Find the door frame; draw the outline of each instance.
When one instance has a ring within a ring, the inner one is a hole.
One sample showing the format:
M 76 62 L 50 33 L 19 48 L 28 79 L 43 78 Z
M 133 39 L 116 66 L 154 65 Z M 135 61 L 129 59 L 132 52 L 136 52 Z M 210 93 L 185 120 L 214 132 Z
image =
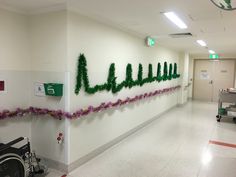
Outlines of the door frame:
M 195 95 L 194 91 L 195 81 L 195 70 L 196 62 L 199 61 L 207 61 L 218 62 L 213 60 L 215 59 L 201 58 L 203 59 L 192 59 L 194 60 L 193 65 L 193 81 L 192 85 L 193 83 L 192 90 L 192 97 L 194 101 L 194 95 Z M 217 60 L 225 61 L 229 60 L 232 61 L 233 59 L 234 63 L 234 76 L 233 85 L 235 86 L 236 70 L 236 58 L 225 58 L 223 59 L 219 59 Z

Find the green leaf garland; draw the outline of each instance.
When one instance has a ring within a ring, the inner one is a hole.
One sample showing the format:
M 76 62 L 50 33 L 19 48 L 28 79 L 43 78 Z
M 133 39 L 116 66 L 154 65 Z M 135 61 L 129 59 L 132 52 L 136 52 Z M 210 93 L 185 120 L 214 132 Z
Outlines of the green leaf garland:
M 110 66 L 109 71 L 107 82 L 107 85 L 106 90 L 108 91 L 112 90 L 112 88 L 115 84 L 116 83 L 115 70 L 115 65 L 113 62 Z
M 138 83 L 136 84 L 142 86 L 143 84 L 142 80 L 143 82 L 143 69 L 142 64 L 139 64 L 138 70 L 138 74 L 137 78 L 138 78 L 136 82 Z
M 162 64 L 158 63 L 157 68 L 157 76 L 156 80 L 159 82 L 162 81 L 161 70 L 161 65 Z
M 158 81 L 158 82 L 163 81 L 175 79 L 180 77 L 180 74 L 177 74 L 177 65 L 178 64 L 174 63 L 174 73 L 172 73 L 172 64 L 169 64 L 169 73 L 168 71 L 168 67 L 167 62 L 164 62 L 163 76 L 162 74 L 161 76 L 161 65 L 162 64 L 158 63 L 157 68 L 157 75 L 153 77 L 153 71 L 152 64 L 148 64 L 148 74 L 147 78 L 143 78 L 143 68 L 142 64 L 139 64 L 137 77 L 137 81 L 132 78 L 132 66 L 129 62 L 126 67 L 126 77 L 124 81 L 119 84 L 117 84 L 116 80 L 117 78 L 115 74 L 115 64 L 113 63 L 110 65 L 108 75 L 107 82 L 103 84 L 99 85 L 95 85 L 94 87 L 90 87 L 87 68 L 87 64 L 85 56 L 81 53 L 78 59 L 77 73 L 76 80 L 75 94 L 78 95 L 83 85 L 86 93 L 90 94 L 94 94 L 99 91 L 103 91 L 105 90 L 113 92 L 111 93 L 116 93 L 120 91 L 124 88 L 131 88 L 135 86 L 142 86 L 147 83 L 150 83 Z
M 163 77 L 163 81 L 166 81 L 168 78 L 168 73 L 167 62 L 164 62 L 164 73 L 162 77 Z
M 169 71 L 168 80 L 171 80 L 173 76 L 172 73 L 172 64 L 169 64 Z
M 128 64 L 126 68 L 126 74 L 125 87 L 127 87 L 132 88 L 133 84 L 132 73 L 132 65 L 130 64 Z
M 177 74 L 177 65 L 178 64 L 174 63 L 174 71 L 173 78 L 176 79 L 174 78 L 179 78 L 180 76 L 180 74 Z
M 153 73 L 152 68 L 152 64 L 149 64 L 148 69 L 148 78 L 150 82 L 153 80 Z
M 87 72 L 87 65 L 85 56 L 82 53 L 79 57 L 78 64 L 78 71 L 76 79 L 77 80 L 76 85 L 75 93 L 78 94 L 82 86 L 82 80 L 85 88 L 85 90 L 88 94 L 89 92 L 89 82 Z

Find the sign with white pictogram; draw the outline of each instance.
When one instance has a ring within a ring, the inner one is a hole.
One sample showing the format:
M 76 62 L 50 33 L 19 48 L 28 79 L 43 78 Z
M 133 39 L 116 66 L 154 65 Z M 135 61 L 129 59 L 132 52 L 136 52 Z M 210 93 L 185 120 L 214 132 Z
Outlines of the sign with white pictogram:
M 45 92 L 44 85 L 43 83 L 35 83 L 34 86 L 34 90 L 35 96 L 45 96 Z

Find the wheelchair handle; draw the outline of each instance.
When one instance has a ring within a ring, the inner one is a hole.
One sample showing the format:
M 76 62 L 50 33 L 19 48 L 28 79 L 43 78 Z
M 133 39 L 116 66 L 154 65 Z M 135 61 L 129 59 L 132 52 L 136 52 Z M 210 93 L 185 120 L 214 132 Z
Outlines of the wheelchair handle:
M 20 137 L 8 143 L 3 145 L 3 146 L 0 147 L 0 152 L 7 149 L 13 145 L 16 144 L 21 141 L 25 139 L 24 137 Z

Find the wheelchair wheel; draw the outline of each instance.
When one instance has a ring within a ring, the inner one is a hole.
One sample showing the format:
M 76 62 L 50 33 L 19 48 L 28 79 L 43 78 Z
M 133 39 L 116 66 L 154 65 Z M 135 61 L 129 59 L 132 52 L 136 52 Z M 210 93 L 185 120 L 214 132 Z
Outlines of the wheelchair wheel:
M 16 154 L 10 153 L 6 154 L 5 154 L 1 156 L 0 157 L 0 177 L 26 177 L 25 167 L 24 162 L 21 157 Z

